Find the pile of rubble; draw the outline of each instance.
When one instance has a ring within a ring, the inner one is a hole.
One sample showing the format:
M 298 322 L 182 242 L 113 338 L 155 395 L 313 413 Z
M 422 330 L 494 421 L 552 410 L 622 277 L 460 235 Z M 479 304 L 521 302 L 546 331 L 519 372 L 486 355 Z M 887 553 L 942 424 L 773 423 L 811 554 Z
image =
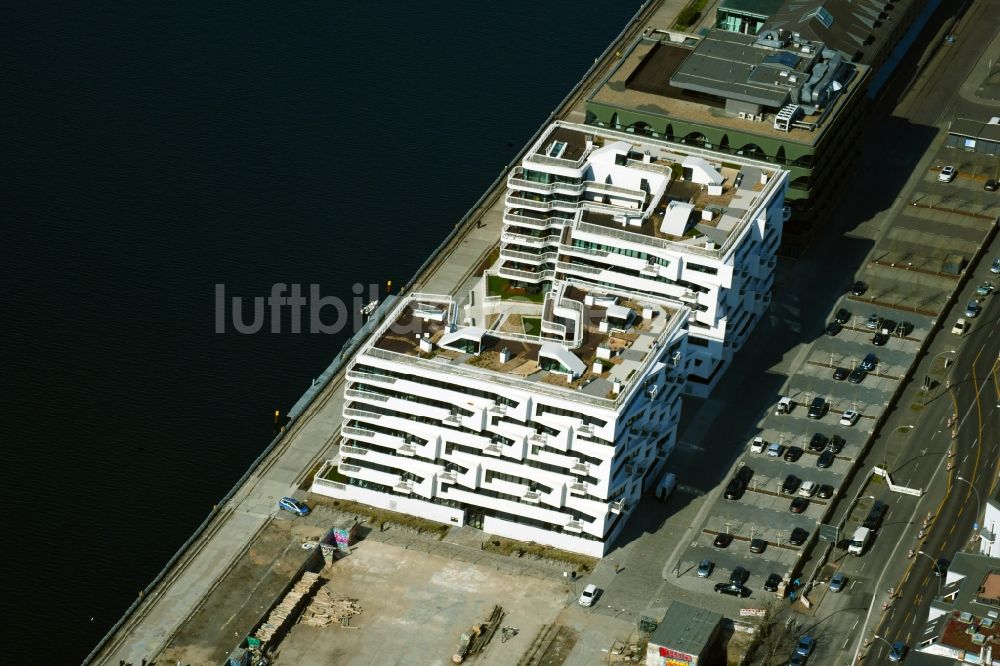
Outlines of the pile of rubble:
M 358 604 L 358 600 L 353 598 L 333 596 L 327 588 L 323 587 L 318 591 L 304 611 L 300 622 L 305 625 L 319 627 L 337 624 L 348 629 L 351 617 L 360 613 L 362 609 Z

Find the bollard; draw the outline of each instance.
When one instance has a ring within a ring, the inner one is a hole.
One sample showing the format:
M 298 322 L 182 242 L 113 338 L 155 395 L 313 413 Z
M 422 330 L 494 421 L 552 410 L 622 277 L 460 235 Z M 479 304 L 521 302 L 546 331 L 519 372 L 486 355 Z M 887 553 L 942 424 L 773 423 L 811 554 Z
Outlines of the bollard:
M 907 557 L 908 559 L 912 559 L 913 558 L 915 554 L 913 549 L 909 549 L 911 550 L 908 550 Z

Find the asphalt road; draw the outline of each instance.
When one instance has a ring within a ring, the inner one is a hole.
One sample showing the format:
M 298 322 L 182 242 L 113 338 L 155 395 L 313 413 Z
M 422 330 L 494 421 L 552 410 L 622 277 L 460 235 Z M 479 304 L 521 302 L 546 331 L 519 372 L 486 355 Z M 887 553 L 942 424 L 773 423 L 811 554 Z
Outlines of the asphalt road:
M 933 407 L 916 428 L 914 441 L 927 441 L 941 431 L 940 424 L 945 421 L 944 437 L 950 437 L 946 421 L 955 413 L 959 414 L 956 435 L 953 439 L 953 469 L 947 470 L 946 493 L 939 507 L 934 511 L 926 536 L 909 544 L 907 550 L 914 552 L 901 584 L 897 586 L 888 611 L 883 613 L 873 633 L 883 640 L 875 640 L 867 652 L 865 662 L 877 663 L 888 649 L 886 644 L 901 640 L 912 648 L 919 640 L 931 600 L 938 594 L 942 579 L 932 574 L 938 557 L 950 561 L 962 548 L 976 549 L 973 523 L 981 520 L 982 502 L 989 497 L 996 478 L 994 471 L 1000 450 L 1000 388 L 997 383 L 997 372 L 1000 355 L 1000 311 L 995 304 L 996 295 L 986 299 L 983 311 L 975 320 L 977 328 L 959 344 L 945 380 L 938 388 Z M 964 291 L 963 296 L 969 296 L 977 284 L 990 277 L 987 265 L 1000 249 L 1000 243 L 994 242 L 994 246 Z M 959 316 L 968 298 L 959 298 L 953 316 Z

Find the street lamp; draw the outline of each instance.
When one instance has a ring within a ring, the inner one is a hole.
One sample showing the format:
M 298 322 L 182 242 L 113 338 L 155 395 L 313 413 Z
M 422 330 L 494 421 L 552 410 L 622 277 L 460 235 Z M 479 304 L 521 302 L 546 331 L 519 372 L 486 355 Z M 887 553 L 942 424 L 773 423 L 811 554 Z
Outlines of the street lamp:
M 918 550 L 916 554 L 926 556 L 932 563 L 932 573 L 937 577 L 938 567 L 938 561 L 930 555 L 922 550 Z M 939 597 L 943 596 L 943 585 L 945 578 L 944 571 L 942 571 L 940 576 L 938 576 L 939 580 Z
M 968 484 L 970 488 L 974 491 L 977 501 L 977 507 L 976 520 L 974 523 L 974 531 L 977 532 L 979 528 L 978 519 L 980 515 L 981 507 L 981 499 L 978 490 L 971 481 L 963 477 L 955 475 L 954 480 L 963 482 Z

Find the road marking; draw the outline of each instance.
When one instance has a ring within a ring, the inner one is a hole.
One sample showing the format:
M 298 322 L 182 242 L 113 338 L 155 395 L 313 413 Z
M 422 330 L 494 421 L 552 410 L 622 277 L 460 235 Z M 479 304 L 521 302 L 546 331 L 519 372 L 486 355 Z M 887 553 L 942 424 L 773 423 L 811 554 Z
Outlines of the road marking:
M 932 441 L 941 431 L 942 430 L 938 430 L 933 433 L 930 438 Z
M 963 463 L 965 463 L 967 461 L 968 457 L 968 453 L 963 457 L 962 462 Z
M 957 514 L 957 516 L 961 516 L 964 510 L 964 506 L 966 505 L 962 505 L 958 511 Z
M 949 531 L 949 535 L 953 533 L 955 529 L 955 524 L 953 523 Z
M 924 578 L 921 584 L 921 587 L 926 587 L 928 582 L 928 578 Z

